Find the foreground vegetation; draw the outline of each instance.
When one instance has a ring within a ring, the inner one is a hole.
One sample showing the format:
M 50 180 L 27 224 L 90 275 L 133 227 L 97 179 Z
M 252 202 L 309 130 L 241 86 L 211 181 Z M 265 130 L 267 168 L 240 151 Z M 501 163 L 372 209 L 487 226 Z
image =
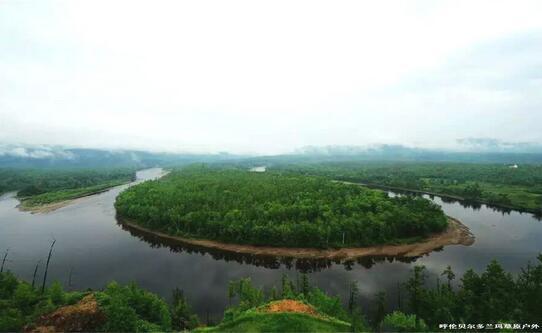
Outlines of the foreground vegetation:
M 327 320 L 300 313 L 264 313 L 260 312 L 256 309 L 245 313 L 236 320 L 219 325 L 215 327 L 206 328 L 195 330 L 198 332 L 350 332 L 351 328 L 350 324 L 335 320 Z
M 440 207 L 425 199 L 408 197 L 389 198 L 384 192 L 330 181 L 319 177 L 288 176 L 277 173 L 255 173 L 239 170 L 211 169 L 204 167 L 193 167 L 174 172 L 159 180 L 146 182 L 130 188 L 118 196 L 115 205 L 119 215 L 149 229 L 177 236 L 208 239 L 241 244 L 264 245 L 292 247 L 321 247 L 368 246 L 378 244 L 404 242 L 416 240 L 446 229 L 447 219 Z
M 230 282 L 227 295 L 231 305 L 225 310 L 222 322 L 215 326 L 203 326 L 188 304 L 180 290 L 174 290 L 172 301 L 169 305 L 163 299 L 132 284 L 122 286 L 112 281 L 103 291 L 65 292 L 57 282 L 42 291 L 30 284 L 16 279 L 11 273 L 0 273 L 0 331 L 20 331 L 24 328 L 33 328 L 54 323 L 57 329 L 61 327 L 68 330 L 118 332 L 141 332 L 194 330 L 200 332 L 334 332 L 389 331 L 393 332 L 438 331 L 440 324 L 488 324 L 495 328 L 502 324 L 504 331 L 511 324 L 530 325 L 526 330 L 538 331 L 542 320 L 542 254 L 535 265 L 529 264 L 515 277 L 503 270 L 499 263 L 492 261 L 480 275 L 469 269 L 456 285 L 453 270 L 449 266 L 435 283 L 430 283 L 424 266 L 415 266 L 409 279 L 400 284 L 403 302 L 394 308 L 388 307 L 386 294 L 382 292 L 375 295 L 374 301 L 364 313 L 361 309 L 357 284 L 352 282 L 346 306 L 338 297 L 327 295 L 321 290 L 311 284 L 307 275 L 301 275 L 297 281 L 292 281 L 284 275 L 278 289 L 264 290 L 253 285 L 249 278 Z M 96 300 L 94 312 L 83 306 L 89 297 Z M 70 308 L 67 304 L 76 304 Z
M 111 187 L 126 183 L 135 179 L 135 171 L 131 169 L 100 169 L 90 170 L 70 169 L 40 170 L 0 169 L 0 193 L 11 191 L 17 191 L 17 195 L 23 201 L 23 207 L 30 207 L 53 203 L 89 195 L 103 191 Z
M 114 282 L 110 283 L 103 291 L 65 292 L 57 281 L 51 287 L 41 290 L 26 282 L 17 280 L 14 275 L 9 273 L 0 273 L 0 331 L 5 332 L 15 331 L 42 326 L 52 326 L 57 325 L 63 331 L 149 332 L 180 330 L 184 329 L 186 324 L 193 326 L 198 325 L 196 316 L 192 314 L 183 296 L 178 290 L 174 291 L 173 303 L 169 305 L 160 297 L 142 289 L 133 284 L 122 286 Z M 89 297 L 94 301 L 94 309 L 89 309 L 93 303 L 86 301 Z M 59 311 L 57 316 L 55 310 Z
M 521 165 L 517 167 L 503 164 L 440 163 L 398 162 L 340 162 L 334 163 L 310 164 L 306 163 L 275 165 L 272 169 L 287 172 L 324 176 L 333 179 L 404 189 L 435 193 L 473 202 L 485 203 L 496 206 L 538 213 L 542 213 L 542 165 Z
M 330 297 L 311 285 L 305 274 L 296 282 L 283 278 L 280 292 L 274 288 L 266 294 L 263 290 L 253 287 L 249 279 L 230 283 L 229 298 L 237 297 L 239 305 L 231 307 L 225 312 L 224 321 L 218 326 L 206 330 L 212 331 L 261 332 L 265 331 L 279 332 L 286 328 L 280 324 L 285 318 L 263 318 L 260 309 L 271 302 L 281 299 L 294 299 L 312 306 L 317 310 L 318 318 L 328 319 L 333 327 L 326 331 L 345 331 L 344 323 L 350 323 L 349 331 L 405 332 L 422 331 L 438 331 L 440 324 L 466 324 L 478 323 L 496 325 L 502 324 L 504 328 L 516 323 L 542 326 L 542 254 L 535 265 L 528 264 L 516 278 L 504 271 L 498 262 L 492 261 L 481 275 L 469 269 L 454 288 L 455 275 L 449 266 L 434 283 L 428 282 L 428 274 L 424 266 L 415 266 L 409 279 L 400 284 L 404 301 L 395 308 L 388 307 L 386 294 L 382 292 L 376 294 L 373 302 L 364 314 L 359 303 L 359 291 L 356 283 L 352 283 L 349 298 L 345 307 L 337 297 Z M 305 327 L 311 327 L 312 323 L 307 323 Z M 312 331 L 300 329 L 299 331 Z

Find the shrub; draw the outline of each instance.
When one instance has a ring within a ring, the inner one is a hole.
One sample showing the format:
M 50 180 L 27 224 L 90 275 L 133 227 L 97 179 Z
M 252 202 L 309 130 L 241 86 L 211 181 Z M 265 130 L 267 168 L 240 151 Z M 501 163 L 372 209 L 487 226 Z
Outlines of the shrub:
M 382 327 L 384 332 L 403 332 L 426 331 L 427 327 L 425 323 L 421 318 L 419 321 L 419 327 L 416 327 L 416 315 L 407 315 L 402 312 L 398 311 L 394 311 L 393 313 L 386 315 L 383 321 Z

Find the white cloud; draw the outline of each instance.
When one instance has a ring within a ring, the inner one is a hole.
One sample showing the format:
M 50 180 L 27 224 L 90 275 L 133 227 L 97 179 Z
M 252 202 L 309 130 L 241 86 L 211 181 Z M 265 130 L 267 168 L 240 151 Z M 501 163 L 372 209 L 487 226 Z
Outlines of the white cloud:
M 41 146 L 26 147 L 20 146 L 0 144 L 0 156 L 6 156 L 27 158 L 40 159 L 60 158 L 61 159 L 72 159 L 75 157 L 73 153 L 65 150 L 59 147 Z
M 138 148 L 166 150 L 228 150 L 238 152 L 281 152 L 308 145 L 387 143 L 404 143 L 432 146 L 453 145 L 460 137 L 495 137 L 510 141 L 542 141 L 540 131 L 534 131 L 542 103 L 539 96 L 541 77 L 531 78 L 526 66 L 541 65 L 542 51 L 536 47 L 525 47 L 514 53 L 516 39 L 526 43 L 540 40 L 542 3 L 538 1 L 428 1 L 390 2 L 277 1 L 271 2 L 238 1 L 158 2 L 99 1 L 29 2 L 13 1 L 0 3 L 0 142 Z M 499 87 L 513 77 L 506 89 Z

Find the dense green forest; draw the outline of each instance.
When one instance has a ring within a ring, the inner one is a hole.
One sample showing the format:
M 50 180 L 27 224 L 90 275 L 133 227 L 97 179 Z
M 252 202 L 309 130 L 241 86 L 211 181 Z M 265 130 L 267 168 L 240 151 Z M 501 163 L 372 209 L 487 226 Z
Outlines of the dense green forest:
M 518 167 L 502 164 L 439 163 L 399 162 L 332 162 L 317 164 L 302 163 L 296 164 L 276 164 L 270 169 L 298 173 L 325 176 L 333 179 L 428 192 L 452 196 L 461 199 L 538 213 L 542 212 L 542 165 L 519 165 Z
M 135 170 L 131 169 L 94 169 L 90 170 L 82 169 L 59 169 L 49 170 L 27 169 L 0 169 L 0 194 L 6 192 L 13 191 L 17 191 L 19 197 L 23 200 L 26 205 L 36 205 L 54 202 L 78 197 L 98 192 L 113 186 L 119 185 L 135 179 Z
M 250 279 L 231 281 L 223 296 L 229 299 L 230 306 L 225 310 L 223 321 L 216 326 L 204 326 L 191 309 L 181 290 L 174 289 L 172 300 L 169 304 L 159 297 L 132 284 L 122 286 L 113 282 L 101 291 L 65 292 L 59 283 L 55 282 L 48 288 L 42 289 L 24 281 L 20 281 L 11 273 L 0 273 L 0 331 L 20 331 L 25 327 L 29 328 L 50 325 L 67 330 L 118 332 L 123 331 L 137 332 L 195 330 L 199 332 L 310 332 L 315 330 L 325 332 L 348 331 L 352 332 L 381 331 L 388 332 L 441 331 L 441 324 L 454 325 L 459 331 L 474 330 L 506 331 L 511 329 L 525 331 L 539 331 L 542 318 L 542 254 L 536 264 L 527 264 L 516 277 L 504 271 L 498 262 L 492 261 L 483 272 L 479 273 L 469 270 L 458 280 L 450 267 L 446 268 L 435 281 L 429 281 L 429 276 L 424 266 L 414 267 L 408 280 L 400 283 L 402 301 L 391 307 L 385 292 L 378 292 L 368 306 L 362 307 L 359 288 L 356 282 L 351 282 L 349 296 L 344 304 L 338 296 L 330 296 L 312 284 L 308 276 L 304 274 L 292 281 L 284 275 L 277 287 L 264 290 L 253 285 Z M 281 300 L 293 300 L 309 311 L 288 312 L 267 310 Z M 59 308 L 61 317 L 49 314 Z M 94 300 L 96 311 L 88 311 Z M 479 323 L 484 327 L 468 328 Z M 71 308 L 64 307 L 71 304 L 76 306 Z
M 146 182 L 128 189 L 118 196 L 115 204 L 119 215 L 150 229 L 185 237 L 203 238 L 245 244 L 297 247 L 329 247 L 360 246 L 417 240 L 447 228 L 447 219 L 440 207 L 428 200 L 406 196 L 391 198 L 384 192 L 335 182 L 319 177 L 285 175 L 278 173 L 255 173 L 242 170 L 220 169 L 196 166 L 173 172 L 159 180 Z

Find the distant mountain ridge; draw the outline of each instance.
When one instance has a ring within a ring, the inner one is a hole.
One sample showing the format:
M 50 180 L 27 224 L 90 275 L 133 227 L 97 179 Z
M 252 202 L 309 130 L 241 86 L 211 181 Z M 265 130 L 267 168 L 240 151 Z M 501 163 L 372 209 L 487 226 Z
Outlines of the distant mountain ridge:
M 328 146 L 320 147 L 310 146 L 301 148 L 289 154 L 262 156 L 236 155 L 227 153 L 204 154 L 190 153 L 164 153 L 135 150 L 115 150 L 76 148 L 66 148 L 55 146 L 32 146 L 0 145 L 0 168 L 74 168 L 127 167 L 140 168 L 158 166 L 173 166 L 194 163 L 226 163 L 254 165 L 271 165 L 275 163 L 297 163 L 306 162 L 313 163 L 333 161 L 375 161 L 440 162 L 493 163 L 505 163 L 510 164 L 525 163 L 542 164 L 542 152 L 519 152 L 497 151 L 453 151 L 413 148 L 400 145 L 387 145 L 383 144 L 368 146 Z
M 542 150 L 529 152 L 511 150 L 507 151 L 502 151 L 482 149 L 460 151 L 417 148 L 398 145 L 377 144 L 379 145 L 361 146 L 327 146 L 321 147 L 309 146 L 298 149 L 295 153 L 275 156 L 271 156 L 256 159 L 268 160 L 271 162 L 274 160 L 291 160 L 297 162 L 304 160 L 317 162 L 318 161 L 346 161 L 350 160 L 371 161 L 403 161 L 436 162 L 456 162 L 479 163 L 506 163 L 510 164 L 521 163 L 542 163 Z
M 126 167 L 142 168 L 146 167 L 161 166 L 179 165 L 198 162 L 208 162 L 223 161 L 234 158 L 241 157 L 225 153 L 211 154 L 187 154 L 161 153 L 133 150 L 112 150 L 77 148 L 68 148 L 45 146 L 0 146 L 0 167 L 17 168 L 73 168 Z

